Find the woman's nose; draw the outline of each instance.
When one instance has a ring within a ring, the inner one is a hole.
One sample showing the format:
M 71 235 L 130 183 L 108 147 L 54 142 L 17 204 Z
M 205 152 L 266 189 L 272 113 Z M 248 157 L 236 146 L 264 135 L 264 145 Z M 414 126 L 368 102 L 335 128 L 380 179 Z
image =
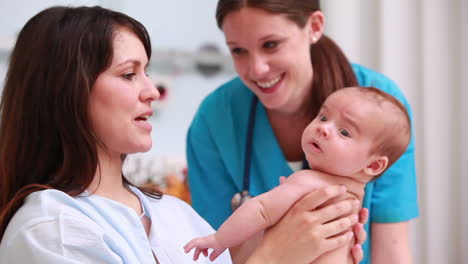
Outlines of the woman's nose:
M 151 102 L 158 99 L 160 97 L 160 93 L 156 86 L 149 77 L 146 76 L 143 85 L 144 86 L 141 95 L 143 101 L 149 101 Z
M 257 56 L 251 56 L 249 64 L 250 77 L 253 79 L 261 79 L 269 70 L 269 66 L 267 61 L 265 57 L 256 55 Z

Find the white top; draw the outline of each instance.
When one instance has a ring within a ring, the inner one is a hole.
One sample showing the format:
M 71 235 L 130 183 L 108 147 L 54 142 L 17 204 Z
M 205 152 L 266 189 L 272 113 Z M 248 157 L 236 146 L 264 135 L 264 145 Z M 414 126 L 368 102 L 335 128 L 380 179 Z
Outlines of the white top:
M 193 251 L 189 254 L 184 253 L 183 246 L 191 239 L 213 233 L 214 231 L 207 222 L 200 217 L 188 204 L 172 196 L 164 195 L 162 199 L 153 199 L 143 194 L 137 188 L 129 187 L 139 197 L 146 216 L 151 220 L 151 235 L 147 236 L 139 216 L 135 211 L 122 204 L 100 196 L 84 194 L 77 197 L 72 197 L 62 192 L 55 190 L 46 190 L 33 193 L 27 197 L 24 204 L 17 212 L 9 223 L 0 245 L 0 263 L 121 263 L 156 263 L 153 252 L 161 264 L 171 263 L 232 263 L 227 250 L 213 262 L 201 255 L 198 262 L 192 261 Z
M 287 162 L 289 166 L 293 172 L 296 172 L 303 169 L 303 162 L 302 160 L 300 161 L 289 161 Z

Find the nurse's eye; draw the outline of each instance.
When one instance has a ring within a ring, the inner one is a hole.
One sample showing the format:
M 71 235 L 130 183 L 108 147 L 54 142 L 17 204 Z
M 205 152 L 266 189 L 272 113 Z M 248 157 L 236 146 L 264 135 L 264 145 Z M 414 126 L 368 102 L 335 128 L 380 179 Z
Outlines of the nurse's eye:
M 123 78 L 127 80 L 133 80 L 133 79 L 136 75 L 136 73 L 132 73 L 134 72 L 130 73 L 127 73 L 122 75 Z
M 232 48 L 231 51 L 231 53 L 235 55 L 239 55 L 245 53 L 246 51 L 245 49 L 236 47 L 237 48 Z
M 268 41 L 264 43 L 263 46 L 264 48 L 268 49 L 272 49 L 277 47 L 278 45 L 279 44 L 275 41 Z
M 327 117 L 323 115 L 321 115 L 320 117 L 319 115 L 319 120 L 323 122 L 327 121 Z
M 339 130 L 339 132 L 342 136 L 349 137 L 350 137 L 350 136 L 349 132 L 345 129 L 344 130 L 343 128 Z

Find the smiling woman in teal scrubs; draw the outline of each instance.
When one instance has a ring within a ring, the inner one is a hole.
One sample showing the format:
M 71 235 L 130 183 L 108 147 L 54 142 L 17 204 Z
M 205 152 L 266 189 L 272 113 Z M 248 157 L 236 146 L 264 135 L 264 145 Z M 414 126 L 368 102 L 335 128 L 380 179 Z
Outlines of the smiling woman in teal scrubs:
M 410 106 L 395 83 L 385 76 L 361 65 L 349 63 L 339 48 L 327 36 L 323 35 L 324 15 L 319 9 L 318 1 L 294 0 L 290 1 L 274 0 L 257 1 L 250 6 L 249 1 L 219 0 L 216 14 L 218 25 L 223 31 L 239 76 L 228 82 L 212 93 L 202 102 L 189 130 L 187 138 L 187 147 L 189 180 L 194 208 L 216 229 L 232 213 L 231 200 L 236 193 L 245 191 L 245 164 L 250 163 L 248 170 L 248 192 L 255 196 L 278 186 L 278 177 L 290 175 L 295 170 L 299 169 L 304 157 L 300 143 L 302 131 L 312 119 L 326 96 L 336 89 L 351 86 L 374 86 L 394 96 L 403 103 L 411 114 Z M 411 254 L 409 246 L 409 220 L 418 216 L 418 209 L 413 137 L 407 150 L 399 160 L 379 179 L 366 185 L 364 207 L 369 209 L 370 220 L 366 227 L 369 238 L 363 246 L 365 255 L 362 263 L 411 263 Z M 249 117 L 252 113 L 251 104 L 254 95 L 260 100 L 254 111 L 253 133 L 249 133 Z M 245 162 L 248 154 L 251 162 Z

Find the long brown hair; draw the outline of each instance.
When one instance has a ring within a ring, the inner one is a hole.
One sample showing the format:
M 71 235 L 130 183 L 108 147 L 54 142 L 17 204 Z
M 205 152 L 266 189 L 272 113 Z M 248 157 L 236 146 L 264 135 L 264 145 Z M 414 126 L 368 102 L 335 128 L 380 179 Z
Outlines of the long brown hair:
M 51 188 L 58 189 L 72 196 L 82 193 L 90 184 L 94 176 L 98 165 L 97 146 L 99 141 L 92 132 L 88 115 L 88 104 L 90 91 L 98 76 L 108 68 L 112 60 L 114 31 L 119 27 L 124 27 L 134 32 L 143 44 L 149 60 L 151 53 L 151 44 L 149 36 L 143 25 L 127 15 L 99 7 L 52 7 L 42 11 L 30 19 L 22 29 L 10 57 L 10 63 L 6 78 L 0 105 L 0 237 L 1 238 L 10 219 L 22 204 L 26 196 L 35 191 Z M 158 198 L 160 193 L 144 192 Z M 124 178 L 125 183 L 130 183 Z
M 311 116 L 315 116 L 328 95 L 334 91 L 345 87 L 358 86 L 356 77 L 348 60 L 340 48 L 336 45 L 334 41 L 327 36 L 323 35 L 318 42 L 310 46 L 310 54 L 314 71 L 313 84 L 313 91 L 311 97 Z M 245 7 L 257 8 L 272 13 L 279 14 L 283 14 L 300 28 L 304 28 L 311 13 L 320 10 L 319 0 L 219 0 L 217 5 L 216 16 L 218 27 L 222 30 L 223 21 L 228 14 L 239 10 Z

